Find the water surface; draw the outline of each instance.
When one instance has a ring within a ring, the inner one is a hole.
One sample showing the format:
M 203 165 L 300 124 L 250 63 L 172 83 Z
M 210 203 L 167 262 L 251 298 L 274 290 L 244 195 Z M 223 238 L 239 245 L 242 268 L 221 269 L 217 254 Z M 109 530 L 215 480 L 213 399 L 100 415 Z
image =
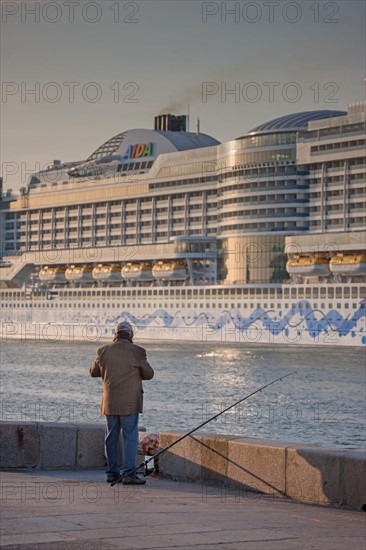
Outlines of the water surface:
M 365 434 L 365 350 L 357 348 L 304 347 L 232 344 L 184 343 L 159 343 L 145 343 L 149 360 L 155 371 L 154 380 L 144 382 L 144 413 L 140 421 L 150 431 L 189 430 L 272 380 L 296 370 L 297 374 L 290 376 L 255 395 L 204 427 L 203 431 L 319 444 L 356 449 L 364 448 Z M 105 422 L 99 413 L 102 380 L 90 378 L 89 368 L 94 359 L 98 345 L 92 343 L 66 342 L 55 343 L 13 340 L 1 344 L 1 386 L 2 420 L 64 422 Z

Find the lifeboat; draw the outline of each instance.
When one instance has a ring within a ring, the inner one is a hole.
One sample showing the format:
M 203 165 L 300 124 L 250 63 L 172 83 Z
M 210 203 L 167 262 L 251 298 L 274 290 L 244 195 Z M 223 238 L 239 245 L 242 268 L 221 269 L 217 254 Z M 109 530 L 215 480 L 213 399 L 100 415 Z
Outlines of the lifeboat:
M 93 269 L 92 273 L 93 279 L 97 281 L 110 282 L 119 282 L 123 281 L 120 268 L 116 266 L 112 265 L 107 265 L 99 264 Z
M 65 274 L 66 279 L 70 282 L 83 283 L 88 283 L 93 282 L 92 269 L 91 267 L 81 265 L 79 266 L 72 265 L 66 269 Z
M 51 267 L 45 266 L 40 269 L 39 274 L 39 278 L 41 282 L 48 283 L 66 283 L 65 272 L 64 268 L 56 267 Z
M 350 276 L 357 276 L 366 274 L 366 254 L 347 254 L 339 253 L 330 259 L 330 271 L 335 274 L 339 275 Z
M 187 279 L 189 275 L 185 264 L 181 262 L 165 262 L 161 261 L 154 265 L 152 272 L 155 279 L 165 279 L 182 281 Z
M 286 268 L 287 272 L 291 275 L 310 276 L 330 276 L 329 260 L 326 259 L 320 256 L 307 256 L 295 255 L 289 259 L 286 264 Z
M 130 281 L 152 281 L 155 279 L 152 275 L 152 266 L 148 264 L 142 263 L 133 263 L 129 262 L 122 267 L 121 273 L 123 278 Z

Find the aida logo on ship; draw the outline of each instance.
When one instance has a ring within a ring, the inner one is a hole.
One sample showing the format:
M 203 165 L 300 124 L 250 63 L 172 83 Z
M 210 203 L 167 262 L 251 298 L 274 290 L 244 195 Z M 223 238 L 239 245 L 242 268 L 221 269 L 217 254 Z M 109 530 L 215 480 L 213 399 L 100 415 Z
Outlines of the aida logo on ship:
M 154 143 L 150 142 L 146 144 L 141 143 L 135 144 L 131 144 L 128 148 L 126 152 L 123 157 L 123 159 L 132 159 L 153 156 L 154 154 Z

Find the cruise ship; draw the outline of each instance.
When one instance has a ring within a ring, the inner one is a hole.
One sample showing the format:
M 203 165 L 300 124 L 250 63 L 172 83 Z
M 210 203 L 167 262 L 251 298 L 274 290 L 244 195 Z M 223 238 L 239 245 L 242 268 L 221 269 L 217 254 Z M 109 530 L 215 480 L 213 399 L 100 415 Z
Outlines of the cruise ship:
M 366 161 L 365 157 L 366 103 L 353 103 L 347 111 L 319 110 L 288 114 L 262 124 L 225 144 L 200 131 L 188 131 L 186 115 L 165 114 L 154 117 L 154 128 L 125 130 L 105 142 L 84 161 L 56 162 L 33 175 L 18 195 L 1 189 L 0 214 L 1 246 L 0 275 L 1 337 L 53 341 L 63 340 L 110 341 L 116 325 L 126 319 L 134 325 L 137 340 L 164 340 L 302 345 L 365 346 L 366 206 Z

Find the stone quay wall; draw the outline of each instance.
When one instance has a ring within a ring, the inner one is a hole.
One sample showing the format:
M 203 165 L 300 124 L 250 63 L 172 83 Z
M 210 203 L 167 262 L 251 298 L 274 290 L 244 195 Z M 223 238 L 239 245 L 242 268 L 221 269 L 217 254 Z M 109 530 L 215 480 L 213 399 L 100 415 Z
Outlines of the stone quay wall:
M 253 498 L 253 493 L 257 493 L 257 498 L 264 495 L 323 505 L 342 506 L 352 509 L 366 511 L 366 452 L 340 449 L 275 440 L 248 438 L 238 436 L 198 433 L 188 437 L 174 446 L 159 458 L 159 474 L 170 479 L 196 481 L 202 484 L 203 495 L 214 496 L 224 501 L 227 493 L 235 494 L 237 498 Z M 183 432 L 160 432 L 160 448 L 164 448 L 183 435 Z
M 181 481 L 195 481 L 201 483 L 203 497 L 216 495 L 221 501 L 230 492 L 235 494 L 237 498 L 259 498 L 263 495 L 322 505 L 342 506 L 356 510 L 366 510 L 366 452 L 340 449 L 282 441 L 251 438 L 229 435 L 197 433 L 178 443 L 158 458 L 159 473 L 163 477 Z M 5 469 L 21 468 L 26 469 L 86 469 L 105 468 L 104 440 L 105 424 L 75 423 L 52 423 L 18 422 L 0 422 L 0 468 Z M 159 437 L 159 449 L 164 448 L 182 436 L 184 432 L 160 432 Z M 146 455 L 139 453 L 136 464 L 142 463 Z M 140 427 L 139 431 L 146 431 L 145 427 Z
M 106 459 L 104 449 L 105 425 L 96 423 L 67 423 L 23 422 L 0 422 L 0 468 L 7 469 L 15 468 L 55 469 L 90 469 L 106 467 Z M 137 464 L 141 463 L 145 457 L 139 454 L 137 458 Z M 122 440 L 120 451 L 122 460 L 123 455 Z M 144 427 L 140 426 L 138 431 L 147 431 Z

